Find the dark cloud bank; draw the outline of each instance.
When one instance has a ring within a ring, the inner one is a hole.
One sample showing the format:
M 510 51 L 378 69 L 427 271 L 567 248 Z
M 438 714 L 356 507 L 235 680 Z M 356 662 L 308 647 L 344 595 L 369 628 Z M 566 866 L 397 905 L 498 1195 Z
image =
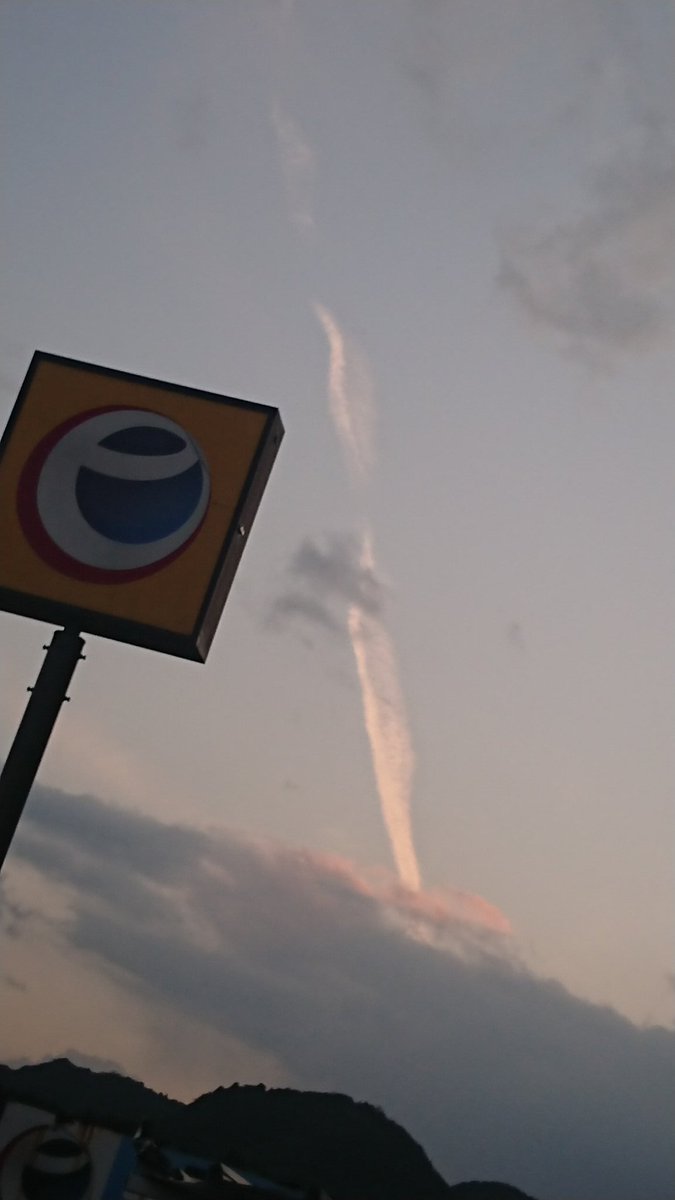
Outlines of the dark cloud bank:
M 546 1200 L 670 1200 L 675 1173 L 671 1133 L 675 1071 L 675 1034 L 661 1028 L 639 1029 L 613 1011 L 578 1000 L 556 983 L 533 976 L 509 954 L 507 940 L 446 915 L 422 920 L 424 905 L 371 886 L 347 864 L 288 849 L 257 846 L 220 831 L 211 834 L 169 825 L 83 797 L 36 788 L 15 845 L 15 855 L 71 889 L 72 916 L 58 934 L 156 1009 L 168 1005 L 184 1019 L 187 1039 L 191 1020 L 229 1033 L 247 1045 L 273 1053 L 304 1086 L 345 1092 L 381 1105 L 412 1132 L 450 1182 L 479 1177 L 507 1180 Z M 30 913 L 13 912 L 12 923 L 34 920 Z

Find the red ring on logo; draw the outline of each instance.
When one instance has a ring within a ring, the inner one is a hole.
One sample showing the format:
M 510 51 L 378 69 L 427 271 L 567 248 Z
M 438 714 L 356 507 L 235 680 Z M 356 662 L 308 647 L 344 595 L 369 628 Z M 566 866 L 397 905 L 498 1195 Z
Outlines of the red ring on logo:
M 137 412 L 134 407 L 110 405 L 80 413 L 57 426 L 41 439 L 29 455 L 18 481 L 16 498 L 18 518 L 25 537 L 33 550 L 46 564 L 62 574 L 81 581 L 105 584 L 131 582 L 157 572 L 178 558 L 194 540 L 202 526 L 207 513 L 186 541 L 165 557 L 145 566 L 134 568 L 111 569 L 94 567 L 81 562 L 61 549 L 47 533 L 40 516 L 37 503 L 37 490 L 41 473 L 49 454 L 66 433 L 95 416 L 110 412 Z M 165 414 L 155 413 L 159 417 Z

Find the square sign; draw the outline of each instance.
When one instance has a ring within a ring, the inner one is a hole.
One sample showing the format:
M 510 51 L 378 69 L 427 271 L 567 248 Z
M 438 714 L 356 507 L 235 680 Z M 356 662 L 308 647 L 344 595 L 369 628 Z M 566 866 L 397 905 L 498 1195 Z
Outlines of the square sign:
M 199 661 L 205 660 L 253 519 L 283 435 L 279 412 L 273 408 L 38 352 L 34 356 L 0 445 L 0 609 Z

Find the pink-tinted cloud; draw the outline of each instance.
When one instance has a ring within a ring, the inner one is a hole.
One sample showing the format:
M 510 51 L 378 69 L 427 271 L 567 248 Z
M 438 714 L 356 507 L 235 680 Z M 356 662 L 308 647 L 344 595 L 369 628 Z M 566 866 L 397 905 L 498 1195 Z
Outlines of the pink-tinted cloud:
M 104 804 L 94 796 L 75 797 L 36 787 L 12 853 L 59 901 L 39 924 L 28 914 L 7 946 L 4 967 L 25 990 L 6 988 L 0 1037 L 0 1054 L 17 1057 L 77 1046 L 171 1092 L 210 1088 L 244 1078 L 348 1094 L 382 1106 L 420 1141 L 450 1182 L 482 1177 L 509 1181 L 534 1196 L 665 1200 L 672 1195 L 673 1032 L 638 1028 L 612 1011 L 574 998 L 560 984 L 533 976 L 511 951 L 511 940 L 498 930 L 507 920 L 479 898 L 449 891 L 412 892 L 386 872 L 365 870 L 346 860 L 267 843 L 264 847 L 226 832 L 170 825 Z M 19 953 L 32 928 L 43 931 L 44 966 L 33 952 L 30 976 Z
M 380 617 L 366 612 L 360 606 L 352 605 L 349 610 L 348 623 L 361 689 L 365 726 L 370 746 L 379 799 L 397 870 L 402 883 L 412 891 L 420 888 L 420 872 L 412 837 L 410 813 L 410 798 L 414 765 L 414 754 L 406 718 L 405 706 L 392 642 Z

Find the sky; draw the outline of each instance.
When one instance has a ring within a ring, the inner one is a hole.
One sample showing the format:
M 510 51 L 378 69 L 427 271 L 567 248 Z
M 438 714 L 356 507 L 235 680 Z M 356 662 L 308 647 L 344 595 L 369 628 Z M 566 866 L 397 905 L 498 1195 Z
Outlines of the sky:
M 206 665 L 89 637 L 1 881 L 0 1059 L 18 1063 L 66 1054 L 85 1064 L 122 1070 L 185 1100 L 233 1080 L 343 1092 L 379 1105 L 417 1137 L 447 1181 L 497 1177 L 547 1200 L 663 1200 L 672 1193 L 673 991 L 672 807 L 675 652 L 673 514 L 675 243 L 674 12 L 671 0 L 195 0 L 5 0 L 0 10 L 2 145 L 0 422 L 5 423 L 35 349 L 279 407 L 286 433 Z M 0 612 L 0 745 L 8 749 L 42 659 L 48 626 Z

